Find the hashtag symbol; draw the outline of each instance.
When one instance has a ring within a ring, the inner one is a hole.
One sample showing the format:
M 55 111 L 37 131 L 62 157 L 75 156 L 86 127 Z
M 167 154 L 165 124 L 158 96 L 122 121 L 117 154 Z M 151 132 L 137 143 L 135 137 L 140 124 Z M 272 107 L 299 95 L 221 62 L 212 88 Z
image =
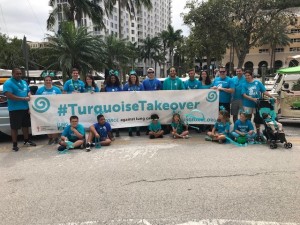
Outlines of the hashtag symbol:
M 65 115 L 67 112 L 67 105 L 65 104 L 61 104 L 58 109 L 58 115 L 61 116 L 65 116 Z

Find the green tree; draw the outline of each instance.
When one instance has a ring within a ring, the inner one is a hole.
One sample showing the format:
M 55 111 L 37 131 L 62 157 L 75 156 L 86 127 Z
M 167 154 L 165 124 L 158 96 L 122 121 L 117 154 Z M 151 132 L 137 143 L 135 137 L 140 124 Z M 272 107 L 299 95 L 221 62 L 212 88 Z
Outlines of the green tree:
M 270 63 L 271 73 L 274 73 L 274 67 L 276 55 L 276 48 L 279 47 L 284 47 L 290 44 L 290 39 L 287 34 L 288 34 L 288 30 L 287 28 L 290 22 L 290 21 L 285 15 L 284 17 L 280 16 L 279 17 L 275 19 L 271 22 L 270 26 L 267 27 L 265 33 L 266 33 L 260 42 L 262 45 L 266 44 L 270 46 L 271 52 L 271 59 Z
M 228 42 L 226 36 L 224 39 L 224 34 L 221 33 L 215 24 L 218 24 L 222 15 L 222 10 L 219 14 L 219 10 L 214 7 L 220 7 L 213 1 L 207 1 L 209 2 L 204 2 L 199 6 L 190 3 L 185 6 L 189 9 L 189 12 L 184 15 L 184 23 L 190 26 L 191 31 L 190 35 L 187 41 L 189 49 L 193 49 L 194 57 L 199 59 L 206 58 L 207 66 L 209 68 L 211 64 L 212 58 L 220 60 L 226 51 L 227 43 Z M 192 57 L 191 53 L 187 53 Z
M 169 24 L 167 28 L 167 30 L 163 31 L 162 32 L 160 36 L 164 38 L 163 41 L 163 43 L 166 43 L 166 45 L 169 50 L 169 56 L 171 61 L 171 65 L 175 64 L 174 63 L 174 48 L 176 44 L 176 42 L 178 42 L 182 40 L 182 31 L 181 29 L 175 30 L 173 26 Z
M 160 39 L 159 37 L 155 37 L 151 38 L 150 36 L 147 36 L 146 39 L 143 40 L 141 46 L 140 44 L 140 48 L 141 58 L 144 62 L 145 65 L 147 61 L 151 64 L 151 60 L 153 56 L 158 55 L 158 54 L 160 51 L 161 47 L 160 43 Z M 146 70 L 145 66 L 144 65 L 144 74 Z
M 63 76 L 64 82 L 67 78 L 67 74 L 71 75 L 70 74 L 73 67 L 75 67 L 81 70 L 81 75 L 83 79 L 88 71 L 92 70 L 96 70 L 103 67 L 102 61 L 103 51 L 102 49 L 103 43 L 99 37 L 94 36 L 90 33 L 83 27 L 75 28 L 74 23 L 66 22 L 62 23 L 61 30 L 60 34 L 56 34 L 48 37 L 49 43 L 48 47 L 50 52 L 50 56 L 48 60 L 50 69 L 53 66 L 58 66 L 63 72 Z
M 54 25 L 58 17 L 63 15 L 63 18 L 60 18 L 64 21 L 71 22 L 75 23 L 76 20 L 78 26 L 84 25 L 86 24 L 82 24 L 82 19 L 84 14 L 85 15 L 89 16 L 95 25 L 99 26 L 99 27 L 103 28 L 106 26 L 103 22 L 104 11 L 102 7 L 100 5 L 101 0 L 68 0 L 68 2 L 67 3 L 57 4 L 57 0 L 49 0 L 49 4 L 53 9 L 51 13 L 49 15 L 47 22 L 47 29 L 50 30 Z M 106 0 L 109 2 L 111 1 Z
M 113 35 L 110 35 L 106 37 L 105 36 L 103 48 L 104 46 L 104 52 L 105 58 L 104 60 L 106 68 L 110 69 L 115 68 L 116 68 L 121 71 L 121 74 L 123 74 L 123 81 L 127 80 L 123 71 L 130 62 L 131 57 L 135 57 L 130 55 L 132 54 L 132 53 L 128 47 L 126 41 L 118 38 Z

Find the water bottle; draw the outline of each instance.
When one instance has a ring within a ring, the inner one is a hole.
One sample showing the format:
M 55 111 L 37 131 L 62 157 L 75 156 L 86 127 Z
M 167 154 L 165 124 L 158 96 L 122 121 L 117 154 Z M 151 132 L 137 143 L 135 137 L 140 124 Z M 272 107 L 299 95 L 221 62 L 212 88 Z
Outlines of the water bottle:
M 99 138 L 95 138 L 95 147 L 96 149 L 100 149 L 101 147 L 101 141 L 100 136 Z

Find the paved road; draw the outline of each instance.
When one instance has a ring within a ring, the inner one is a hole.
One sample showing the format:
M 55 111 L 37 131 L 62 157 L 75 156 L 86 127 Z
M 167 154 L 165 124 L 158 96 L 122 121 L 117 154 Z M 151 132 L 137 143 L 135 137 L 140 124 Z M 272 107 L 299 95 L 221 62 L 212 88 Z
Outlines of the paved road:
M 265 145 L 253 145 L 246 147 L 239 147 L 229 144 L 222 145 L 215 143 L 204 142 L 204 136 L 194 133 L 189 140 L 174 140 L 168 137 L 151 141 L 144 136 L 128 138 L 125 133 L 110 146 L 89 152 L 74 150 L 66 154 L 57 154 L 55 146 L 45 146 L 46 138 L 37 138 L 38 147 L 23 148 L 18 152 L 12 152 L 10 142 L 1 140 L 0 147 L 0 225 L 29 224 L 67 225 L 100 224 L 119 225 L 128 224 L 161 224 L 206 225 L 224 224 L 228 225 L 247 224 L 257 225 L 300 224 L 300 144 L 299 127 L 286 128 L 289 140 L 295 145 L 291 151 L 281 148 L 272 151 Z

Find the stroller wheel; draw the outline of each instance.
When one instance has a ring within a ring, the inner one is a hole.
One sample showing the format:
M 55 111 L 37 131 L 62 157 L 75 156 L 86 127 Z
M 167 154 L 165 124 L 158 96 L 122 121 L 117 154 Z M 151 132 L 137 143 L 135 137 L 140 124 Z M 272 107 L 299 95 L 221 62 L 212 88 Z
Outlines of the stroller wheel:
M 288 144 L 287 142 L 288 148 L 292 148 L 292 143 L 288 142 Z
M 271 143 L 270 146 L 271 149 L 273 149 L 277 148 L 277 145 L 273 143 Z
M 288 149 L 289 148 L 288 143 L 285 143 L 284 146 L 284 148 Z

